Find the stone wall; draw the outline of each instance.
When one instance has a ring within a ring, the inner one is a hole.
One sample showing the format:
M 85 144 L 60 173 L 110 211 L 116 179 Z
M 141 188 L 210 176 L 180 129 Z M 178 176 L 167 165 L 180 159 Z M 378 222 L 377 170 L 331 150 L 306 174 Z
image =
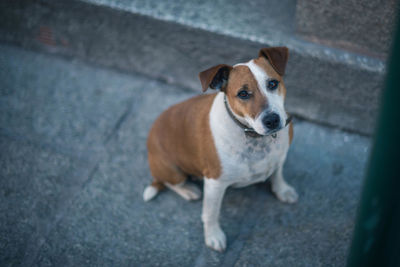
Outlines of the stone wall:
M 394 26 L 394 19 L 396 12 L 396 0 L 298 0 L 296 10 L 296 22 L 297 32 L 308 40 L 331 46 L 342 48 L 354 52 L 381 58 L 385 58 L 390 49 L 392 31 Z

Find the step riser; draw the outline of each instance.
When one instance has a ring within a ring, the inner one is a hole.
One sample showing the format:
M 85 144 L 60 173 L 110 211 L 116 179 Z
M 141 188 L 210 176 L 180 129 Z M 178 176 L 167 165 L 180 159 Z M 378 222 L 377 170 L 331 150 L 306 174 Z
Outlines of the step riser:
M 256 56 L 260 48 L 269 45 L 220 35 L 202 30 L 194 29 L 174 23 L 161 21 L 148 17 L 76 1 L 38 1 L 20 0 L 3 2 L 0 11 L 0 40 L 27 48 L 72 57 L 80 58 L 93 63 L 126 71 L 138 72 L 200 92 L 200 84 L 197 76 L 199 71 L 220 63 L 233 64 L 246 61 Z M 288 111 L 305 118 L 366 134 L 372 134 L 375 114 L 377 110 L 379 93 L 383 74 L 381 72 L 369 71 L 342 63 L 332 62 L 313 57 L 298 51 L 292 51 L 289 61 L 285 83 L 288 90 L 287 105 Z

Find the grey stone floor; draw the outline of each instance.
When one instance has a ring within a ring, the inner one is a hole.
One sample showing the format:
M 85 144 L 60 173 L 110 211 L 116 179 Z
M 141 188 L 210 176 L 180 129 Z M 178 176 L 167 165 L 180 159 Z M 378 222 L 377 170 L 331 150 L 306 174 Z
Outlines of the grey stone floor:
M 271 193 L 267 182 L 242 189 L 232 189 L 228 191 L 223 203 L 221 222 L 228 239 L 228 250 L 222 254 L 209 250 L 204 245 L 200 218 L 201 202 L 187 202 L 170 191 L 165 191 L 149 203 L 142 202 L 142 191 L 151 179 L 147 164 L 145 141 L 151 123 L 161 111 L 172 104 L 192 96 L 191 92 L 138 75 L 129 75 L 95 67 L 79 62 L 31 52 L 0 44 L 0 266 L 7 266 L 199 266 L 343 266 L 352 232 L 353 225 L 370 139 L 303 121 L 295 120 L 295 136 L 284 171 L 288 181 L 297 188 L 301 200 L 295 205 L 286 205 L 277 201 Z

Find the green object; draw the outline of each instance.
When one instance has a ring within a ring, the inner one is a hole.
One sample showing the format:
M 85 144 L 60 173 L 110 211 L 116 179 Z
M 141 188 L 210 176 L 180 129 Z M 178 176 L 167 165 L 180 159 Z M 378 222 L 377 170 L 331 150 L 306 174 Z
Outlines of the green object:
M 395 33 L 391 56 L 388 59 L 389 63 L 385 87 L 382 96 L 382 102 L 369 163 L 360 202 L 354 233 L 347 264 L 348 267 L 360 266 L 364 267 L 371 266 L 383 267 L 388 266 L 400 267 L 400 148 L 399 144 L 400 136 L 400 18 L 398 15 L 398 26 Z

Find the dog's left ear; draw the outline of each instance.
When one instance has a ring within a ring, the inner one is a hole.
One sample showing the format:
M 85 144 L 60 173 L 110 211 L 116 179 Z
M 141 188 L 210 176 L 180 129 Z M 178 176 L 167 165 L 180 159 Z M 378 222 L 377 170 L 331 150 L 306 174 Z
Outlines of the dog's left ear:
M 282 76 L 284 75 L 287 62 L 288 61 L 289 51 L 287 47 L 271 47 L 269 48 L 262 48 L 259 52 L 259 57 L 263 56 L 264 57 L 269 61 L 274 69 L 278 74 Z
M 221 65 L 217 65 L 199 73 L 199 77 L 201 82 L 202 87 L 202 91 L 205 92 L 209 87 L 213 89 L 217 89 L 223 91 L 226 87 L 229 77 L 230 71 L 232 70 L 232 66 L 231 66 L 224 64 L 219 64 Z

